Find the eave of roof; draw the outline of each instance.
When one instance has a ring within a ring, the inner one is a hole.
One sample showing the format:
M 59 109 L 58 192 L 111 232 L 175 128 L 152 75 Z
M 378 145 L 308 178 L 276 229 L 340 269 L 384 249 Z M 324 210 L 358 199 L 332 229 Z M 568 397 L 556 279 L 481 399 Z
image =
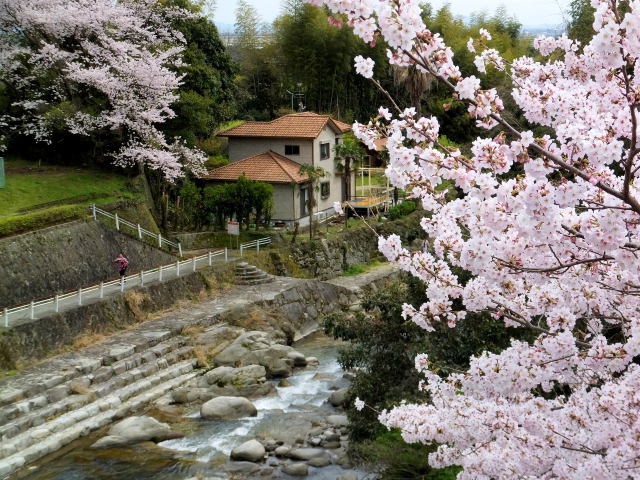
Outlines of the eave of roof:
M 253 180 L 276 184 L 305 183 L 309 181 L 308 176 L 299 174 L 301 164 L 270 150 L 229 164 L 210 171 L 205 175 L 199 177 L 204 180 L 227 181 L 235 181 L 242 175 Z

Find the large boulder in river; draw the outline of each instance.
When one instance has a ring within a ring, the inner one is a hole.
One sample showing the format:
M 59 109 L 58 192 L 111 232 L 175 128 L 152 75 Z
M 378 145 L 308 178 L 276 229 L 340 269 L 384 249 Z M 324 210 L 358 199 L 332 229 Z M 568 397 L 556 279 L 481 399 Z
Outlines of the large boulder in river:
M 309 472 L 309 466 L 304 463 L 290 463 L 292 464 L 287 464 L 282 467 L 282 471 L 286 474 L 292 476 L 307 476 Z
M 257 462 L 263 460 L 266 451 L 263 445 L 256 440 L 250 440 L 233 449 L 230 456 L 232 460 L 241 461 Z
M 296 460 L 306 461 L 316 457 L 321 457 L 326 455 L 328 453 L 324 450 L 319 448 L 297 448 L 292 450 L 288 454 L 289 458 Z
M 227 397 L 223 396 L 214 398 L 202 405 L 201 410 L 201 417 L 210 420 L 224 421 L 255 416 L 257 415 L 257 409 L 250 401 L 243 397 Z
M 213 385 L 224 386 L 228 384 L 232 384 L 236 386 L 244 386 L 266 382 L 266 370 L 264 366 L 258 365 L 250 365 L 239 368 L 234 368 L 226 366 L 216 368 L 208 372 L 200 378 L 209 385 Z
M 184 435 L 180 433 L 172 431 L 168 424 L 162 423 L 152 417 L 144 416 L 127 418 L 116 424 L 109 430 L 108 435 L 94 443 L 90 448 L 109 448 L 128 445 L 148 441 L 158 442 L 170 439 L 183 437 Z
M 335 407 L 339 407 L 344 406 L 348 392 L 348 388 L 344 388 L 335 391 L 331 394 L 329 398 L 329 402 Z
M 263 332 L 251 331 L 240 336 L 230 345 L 215 357 L 216 364 L 223 366 L 240 367 L 254 365 L 263 365 L 269 378 L 290 376 L 294 365 L 302 366 L 306 360 L 291 347 L 272 342 L 267 334 Z

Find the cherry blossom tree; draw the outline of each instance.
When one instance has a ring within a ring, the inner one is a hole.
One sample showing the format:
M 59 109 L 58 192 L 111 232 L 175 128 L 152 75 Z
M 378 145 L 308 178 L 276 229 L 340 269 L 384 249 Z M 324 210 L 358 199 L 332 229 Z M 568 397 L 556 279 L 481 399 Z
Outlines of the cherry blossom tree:
M 40 142 L 50 143 L 54 123 L 61 124 L 71 134 L 84 136 L 101 131 L 113 131 L 113 137 L 122 138 L 120 150 L 113 153 L 115 163 L 124 166 L 138 164 L 161 170 L 169 180 L 180 176 L 184 166 L 198 171 L 206 159 L 203 153 L 187 148 L 179 138 L 167 139 L 155 126 L 174 116 L 171 105 L 177 98 L 176 92 L 181 79 L 173 70 L 180 65 L 184 39 L 180 33 L 171 27 L 171 20 L 190 15 L 182 9 L 164 7 L 156 0 L 0 0 L 0 78 L 15 99 L 11 114 L 5 114 L 0 121 L 7 128 Z
M 479 77 L 462 77 L 443 38 L 425 29 L 417 0 L 305 0 L 313 5 L 327 5 L 368 44 L 384 39 L 389 46 L 388 59 L 394 65 L 417 68 L 449 86 L 457 100 L 468 102 L 469 113 L 492 134 L 473 142 L 471 156 L 438 143 L 439 122 L 434 118 L 417 118 L 413 109 L 400 109 L 389 99 L 396 111 L 382 110 L 369 124 L 354 124 L 355 134 L 372 149 L 374 140 L 386 137 L 390 159 L 387 174 L 394 186 L 410 191 L 432 215 L 421 222 L 430 239 L 430 251 L 413 253 L 402 246 L 397 235 L 379 239 L 380 250 L 397 266 L 424 280 L 429 301 L 417 309 L 405 306 L 404 315 L 429 331 L 436 322 L 446 322 L 452 327 L 469 312 L 487 311 L 509 327 L 524 326 L 540 334 L 533 343 L 515 341 L 502 353 L 487 353 L 471 358 L 469 370 L 442 374 L 425 354 L 416 358 L 416 366 L 426 377 L 421 386 L 430 400 L 422 404 L 404 404 L 380 414 L 382 424 L 400 429 L 408 442 L 438 443 L 439 447 L 428 459 L 433 466 L 461 465 L 460 479 L 640 479 L 640 301 L 640 204 L 637 183 L 640 174 L 638 109 L 640 101 L 640 1 L 590 0 L 595 9 L 594 38 L 584 47 L 567 38 L 537 38 L 534 43 L 541 60 L 523 57 L 508 63 L 489 46 L 490 34 L 484 30 L 468 43 L 481 73 L 487 68 L 506 70 L 513 82 L 511 94 L 528 121 L 554 133 L 538 137 L 511 124 L 502 116 L 503 104 L 495 89 L 483 88 Z M 436 187 L 449 180 L 465 193 L 463 197 L 447 203 Z M 373 77 L 376 67 L 370 59 L 356 58 L 356 69 L 366 77 Z M 453 266 L 471 272 L 472 279 L 464 283 L 455 275 Z

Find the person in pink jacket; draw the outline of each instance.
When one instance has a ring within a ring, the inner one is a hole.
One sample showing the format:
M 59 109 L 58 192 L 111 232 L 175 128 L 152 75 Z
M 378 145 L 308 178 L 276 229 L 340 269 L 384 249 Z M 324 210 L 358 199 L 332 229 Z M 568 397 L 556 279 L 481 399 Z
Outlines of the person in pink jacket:
M 124 253 L 120 253 L 116 259 L 114 259 L 114 261 L 117 265 L 121 279 L 121 281 L 125 281 L 124 280 L 129 262 L 127 258 L 122 254 Z

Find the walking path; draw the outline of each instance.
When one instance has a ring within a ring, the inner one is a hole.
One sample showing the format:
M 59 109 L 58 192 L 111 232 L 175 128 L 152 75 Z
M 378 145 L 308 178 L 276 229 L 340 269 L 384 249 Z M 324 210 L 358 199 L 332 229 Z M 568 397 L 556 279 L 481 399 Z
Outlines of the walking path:
M 162 282 L 166 282 L 213 265 L 238 261 L 237 252 L 221 250 L 210 256 L 206 254 L 160 267 L 151 270 L 128 275 L 124 283 L 115 280 L 92 286 L 79 289 L 78 291 L 41 301 L 19 308 L 6 309 L 4 312 L 0 312 L 2 316 L 2 324 L 6 327 L 13 327 L 56 314 L 75 309 L 79 306 L 89 305 L 137 287 Z

